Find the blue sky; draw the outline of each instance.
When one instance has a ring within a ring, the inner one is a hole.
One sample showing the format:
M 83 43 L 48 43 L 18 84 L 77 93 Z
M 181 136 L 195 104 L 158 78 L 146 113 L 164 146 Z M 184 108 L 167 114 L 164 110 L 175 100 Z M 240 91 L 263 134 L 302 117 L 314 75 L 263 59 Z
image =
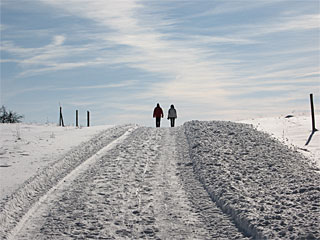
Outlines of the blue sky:
M 25 115 L 26 122 L 58 122 L 59 104 L 63 105 L 64 122 L 73 125 L 75 121 L 75 110 L 79 109 L 81 124 L 85 124 L 86 110 L 91 111 L 92 125 L 136 123 L 153 127 L 152 111 L 158 101 L 166 113 L 170 105 L 174 104 L 178 112 L 178 124 L 191 120 L 235 120 L 266 116 L 274 116 L 309 111 L 309 93 L 314 93 L 316 108 L 319 109 L 320 63 L 319 57 L 320 41 L 320 8 L 318 0 L 181 0 L 159 1 L 110 0 L 1 0 L 1 105 Z M 169 126 L 169 122 L 165 119 L 162 126 Z

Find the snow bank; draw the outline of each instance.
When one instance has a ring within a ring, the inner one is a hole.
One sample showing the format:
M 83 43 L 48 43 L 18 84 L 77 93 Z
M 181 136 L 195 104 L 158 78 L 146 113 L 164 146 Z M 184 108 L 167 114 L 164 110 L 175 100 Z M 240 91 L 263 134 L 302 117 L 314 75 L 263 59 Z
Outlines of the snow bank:
M 231 216 L 242 231 L 249 236 L 259 239 L 294 238 L 320 239 L 320 224 L 319 220 L 320 210 L 320 175 L 306 163 L 308 161 L 300 153 L 289 148 L 267 134 L 256 130 L 245 124 L 215 121 L 209 122 L 192 121 L 184 124 L 186 136 L 187 136 L 190 150 L 190 156 L 193 162 L 194 171 L 211 197 L 220 207 L 223 211 Z
M 71 150 L 62 158 L 57 160 L 51 165 L 44 169 L 36 175 L 30 178 L 16 191 L 1 203 L 0 208 L 0 236 L 6 236 L 10 230 L 14 227 L 21 218 L 36 201 L 47 192 L 50 188 L 54 186 L 64 177 L 83 162 L 99 151 L 101 149 L 125 133 L 130 128 L 130 124 L 126 126 L 119 126 L 108 129 L 104 131 L 90 140 Z
M 273 137 L 277 139 L 281 142 L 300 152 L 306 156 L 310 160 L 308 161 L 311 165 L 315 165 L 320 170 L 320 131 L 315 132 L 310 138 L 311 132 L 311 119 L 310 115 L 302 115 L 297 114 L 289 116 L 269 117 L 262 118 L 243 120 L 239 122 L 243 123 L 252 124 L 257 130 L 267 132 Z M 316 122 L 316 126 L 319 130 L 320 128 L 319 122 L 320 116 L 319 114 L 315 116 Z M 309 139 L 311 141 L 306 145 Z

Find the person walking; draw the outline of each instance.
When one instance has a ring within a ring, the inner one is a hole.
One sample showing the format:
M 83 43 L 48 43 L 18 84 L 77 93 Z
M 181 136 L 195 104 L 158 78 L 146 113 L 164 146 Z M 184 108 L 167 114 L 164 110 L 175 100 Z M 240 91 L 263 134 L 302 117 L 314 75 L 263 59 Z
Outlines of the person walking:
M 153 118 L 156 118 L 156 127 L 160 127 L 160 123 L 161 119 L 162 118 L 164 117 L 162 108 L 161 108 L 159 103 L 158 103 L 153 112 Z
M 168 121 L 170 118 L 171 126 L 172 127 L 174 127 L 175 123 L 175 119 L 177 118 L 177 113 L 175 107 L 174 109 L 174 105 L 171 105 L 171 106 L 168 112 Z

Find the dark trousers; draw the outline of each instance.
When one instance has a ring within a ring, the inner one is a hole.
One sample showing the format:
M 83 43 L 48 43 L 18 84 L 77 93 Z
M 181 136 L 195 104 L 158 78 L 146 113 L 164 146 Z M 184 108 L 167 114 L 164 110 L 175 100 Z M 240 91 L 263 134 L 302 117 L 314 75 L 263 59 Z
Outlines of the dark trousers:
M 160 117 L 156 117 L 156 127 L 160 127 L 160 123 L 161 119 Z
M 175 118 L 170 118 L 171 126 L 172 127 L 174 127 L 175 122 Z

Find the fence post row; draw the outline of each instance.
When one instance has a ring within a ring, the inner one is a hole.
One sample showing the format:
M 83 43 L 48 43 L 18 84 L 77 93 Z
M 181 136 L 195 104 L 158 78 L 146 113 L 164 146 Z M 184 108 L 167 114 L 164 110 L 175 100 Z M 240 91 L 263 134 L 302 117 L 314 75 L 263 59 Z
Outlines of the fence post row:
M 59 127 L 60 126 L 64 127 L 64 124 L 62 112 L 62 107 L 60 107 L 59 123 Z M 79 127 L 79 112 L 80 111 L 76 110 L 76 127 Z M 87 111 L 87 127 L 91 126 L 90 125 L 90 113 L 91 112 Z

